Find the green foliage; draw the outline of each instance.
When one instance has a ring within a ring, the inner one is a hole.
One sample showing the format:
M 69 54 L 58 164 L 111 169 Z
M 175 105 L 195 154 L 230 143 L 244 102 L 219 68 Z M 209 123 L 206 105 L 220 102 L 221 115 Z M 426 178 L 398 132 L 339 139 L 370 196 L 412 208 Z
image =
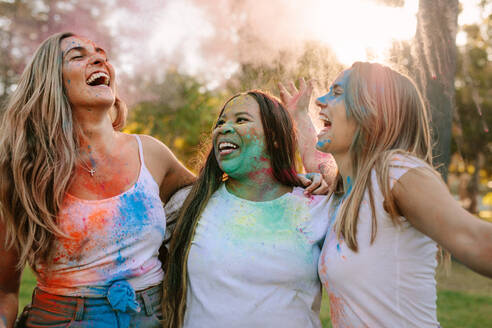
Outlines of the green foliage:
M 127 126 L 125 131 L 131 133 L 148 134 L 162 141 L 172 149 L 179 159 L 191 167 L 202 139 L 209 140 L 211 131 L 217 115 L 221 108 L 224 97 L 208 90 L 194 77 L 170 70 L 167 73 L 163 81 L 150 80 L 141 89 L 146 91 L 146 98 L 151 100 L 139 102 L 131 109 Z
M 492 166 L 492 141 L 490 129 L 492 125 L 492 61 L 488 60 L 492 52 L 492 15 L 488 15 L 481 24 L 464 26 L 463 30 L 467 35 L 467 43 L 459 49 L 459 57 L 456 81 L 456 108 L 453 150 L 459 152 L 467 164 L 471 164 L 489 171 Z

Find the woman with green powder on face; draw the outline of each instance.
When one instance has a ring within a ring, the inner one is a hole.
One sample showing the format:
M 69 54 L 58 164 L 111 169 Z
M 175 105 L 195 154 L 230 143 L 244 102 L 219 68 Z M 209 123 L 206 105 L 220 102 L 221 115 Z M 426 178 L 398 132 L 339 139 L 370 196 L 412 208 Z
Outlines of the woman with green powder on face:
M 257 90 L 233 96 L 223 107 L 212 135 L 213 144 L 198 179 L 182 207 L 170 247 L 170 259 L 165 281 L 163 306 L 165 327 L 319 327 L 320 283 L 316 272 L 321 243 L 327 228 L 327 219 L 323 218 L 324 196 L 305 196 L 295 169 L 295 136 L 291 119 L 283 107 L 275 98 Z

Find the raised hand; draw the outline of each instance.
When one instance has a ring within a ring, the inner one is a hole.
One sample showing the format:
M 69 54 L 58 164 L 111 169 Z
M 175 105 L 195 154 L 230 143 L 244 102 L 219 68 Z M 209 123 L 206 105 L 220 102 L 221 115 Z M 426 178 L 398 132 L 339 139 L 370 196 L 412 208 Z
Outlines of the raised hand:
M 291 81 L 285 86 L 281 83 L 278 84 L 279 89 L 280 93 L 280 98 L 285 108 L 289 111 L 292 116 L 298 116 L 298 114 L 307 114 L 309 108 L 313 87 L 312 80 L 308 80 L 307 84 L 304 78 L 299 78 L 299 89 L 296 88 L 295 84 Z

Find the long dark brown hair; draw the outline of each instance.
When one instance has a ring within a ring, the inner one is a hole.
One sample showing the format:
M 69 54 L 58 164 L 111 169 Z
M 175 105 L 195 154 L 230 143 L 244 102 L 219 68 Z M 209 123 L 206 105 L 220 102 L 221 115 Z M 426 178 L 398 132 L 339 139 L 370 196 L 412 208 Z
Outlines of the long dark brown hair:
M 170 252 L 164 285 L 163 308 L 165 327 L 182 327 L 186 306 L 187 284 L 187 261 L 190 248 L 199 219 L 211 196 L 221 185 L 224 173 L 219 166 L 215 156 L 213 147 L 211 147 L 203 167 L 200 172 L 198 179 L 193 186 L 180 211 L 178 221 L 170 245 Z M 301 184 L 297 176 L 295 168 L 296 140 L 293 124 L 289 115 L 278 99 L 261 91 L 253 90 L 233 96 L 225 103 L 219 115 L 219 119 L 230 101 L 237 97 L 247 95 L 253 97 L 259 105 L 266 146 L 266 151 L 270 158 L 273 175 L 277 181 L 286 186 L 300 186 Z

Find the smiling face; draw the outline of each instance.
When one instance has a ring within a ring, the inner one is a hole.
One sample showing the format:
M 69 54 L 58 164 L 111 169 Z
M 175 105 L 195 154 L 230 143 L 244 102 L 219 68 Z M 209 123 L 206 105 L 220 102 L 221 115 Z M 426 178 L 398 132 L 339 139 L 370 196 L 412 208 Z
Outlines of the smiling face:
M 259 105 L 253 97 L 246 95 L 240 95 L 229 102 L 221 115 L 213 132 L 214 152 L 220 168 L 232 178 L 238 179 L 249 175 L 262 169 L 270 169 L 270 163 L 266 151 L 264 136 L 264 132 L 261 119 Z
M 63 82 L 68 98 L 73 109 L 81 107 L 89 108 L 102 107 L 110 108 L 114 104 L 115 98 L 115 73 L 113 67 L 108 61 L 105 51 L 90 40 L 77 36 L 73 36 L 61 40 L 61 46 L 63 62 L 62 67 Z
M 347 117 L 346 100 L 346 95 L 345 91 L 350 74 L 350 69 L 344 71 L 339 75 L 330 88 L 329 93 L 317 99 L 315 104 L 321 108 L 319 115 L 324 127 L 318 134 L 318 142 L 316 146 L 317 149 L 324 152 L 329 152 L 334 155 L 348 152 L 356 131 L 357 125 L 354 119 Z

